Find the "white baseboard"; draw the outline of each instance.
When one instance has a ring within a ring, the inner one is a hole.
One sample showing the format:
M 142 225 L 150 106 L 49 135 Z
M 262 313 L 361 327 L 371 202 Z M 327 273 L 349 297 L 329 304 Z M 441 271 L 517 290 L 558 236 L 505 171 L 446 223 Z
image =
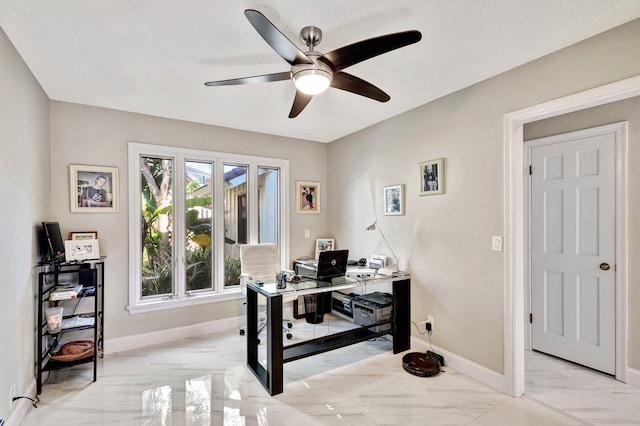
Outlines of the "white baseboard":
M 627 367 L 626 372 L 626 383 L 633 386 L 640 387 L 640 370 L 638 370 L 631 368 Z
M 428 350 L 432 350 L 437 353 L 443 355 L 445 359 L 446 366 L 478 381 L 485 385 L 506 394 L 505 378 L 504 375 L 496 372 L 487 368 L 434 345 L 429 345 L 429 343 L 415 337 L 411 337 L 412 347 L 417 347 L 419 351 L 424 352 Z
M 34 408 L 31 401 L 27 399 L 23 398 L 16 401 L 13 409 L 10 413 L 3 426 L 19 426 L 22 422 L 30 410 Z M 24 395 L 31 397 L 32 394 L 35 399 L 36 391 L 36 382 L 35 377 L 31 382 L 31 383 L 25 391 Z
M 191 325 L 184 327 L 180 327 L 124 337 L 105 340 L 104 349 L 104 353 L 108 354 L 131 350 L 156 344 L 160 344 L 216 332 L 225 331 L 234 328 L 241 328 L 246 320 L 244 316 L 229 318 Z
M 227 330 L 244 326 L 247 318 L 243 315 L 237 317 L 227 318 L 188 326 L 162 330 L 143 334 L 105 340 L 103 351 L 107 354 L 115 353 L 145 347 L 150 345 L 167 343 L 178 340 Z M 293 312 L 292 307 L 283 308 L 283 318 L 292 318 Z

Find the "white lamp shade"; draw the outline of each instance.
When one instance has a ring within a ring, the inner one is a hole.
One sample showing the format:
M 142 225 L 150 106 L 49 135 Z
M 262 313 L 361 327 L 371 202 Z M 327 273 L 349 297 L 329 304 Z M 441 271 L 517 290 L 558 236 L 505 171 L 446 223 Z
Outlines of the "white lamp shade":
M 315 69 L 308 69 L 296 73 L 293 77 L 296 88 L 302 92 L 309 95 L 316 95 L 321 93 L 329 87 L 331 80 L 331 76 L 323 70 Z

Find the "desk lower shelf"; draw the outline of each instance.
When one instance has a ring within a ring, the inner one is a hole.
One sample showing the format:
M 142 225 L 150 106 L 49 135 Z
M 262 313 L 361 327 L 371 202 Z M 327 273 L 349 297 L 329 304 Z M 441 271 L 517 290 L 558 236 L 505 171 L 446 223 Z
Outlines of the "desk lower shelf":
M 359 328 L 350 330 L 286 346 L 283 349 L 283 362 L 285 363 L 348 346 L 361 342 L 386 335 L 391 334 L 389 330 L 382 332 L 376 332 L 366 328 Z

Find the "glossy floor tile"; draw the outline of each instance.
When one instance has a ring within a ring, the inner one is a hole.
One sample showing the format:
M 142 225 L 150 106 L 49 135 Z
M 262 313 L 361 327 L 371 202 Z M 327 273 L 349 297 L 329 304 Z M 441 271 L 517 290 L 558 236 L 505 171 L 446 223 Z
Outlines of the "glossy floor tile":
M 532 352 L 526 352 L 526 359 L 527 369 L 525 391 L 527 397 L 582 420 L 589 424 L 598 426 L 602 425 L 633 426 L 640 426 L 640 388 L 634 387 L 618 381 L 613 377 L 561 360 L 543 354 Z
M 493 390 L 447 367 L 444 373 L 428 379 L 406 374 L 401 365 L 402 354 L 393 355 L 390 341 L 383 339 L 365 342 L 327 353 L 285 364 L 284 394 L 269 396 L 245 365 L 245 338 L 238 335 L 237 330 L 223 332 L 106 356 L 100 361 L 98 382 L 91 382 L 91 371 L 86 365 L 52 374 L 40 397 L 39 408 L 30 410 L 22 426 L 59 425 L 258 425 L 262 426 L 287 425 L 461 425 L 496 426 L 583 425 L 597 416 L 592 411 L 587 418 L 580 397 L 564 399 L 561 407 L 556 405 L 558 385 L 563 379 L 544 369 L 544 358 L 534 356 L 527 359 L 536 372 L 527 381 L 528 396 L 515 399 Z M 303 322 L 295 322 L 293 342 L 340 329 L 339 321 L 328 321 L 314 326 Z M 605 415 L 611 414 L 610 420 L 627 414 L 621 406 L 611 411 L 597 411 L 605 425 Z M 638 390 L 634 388 L 624 391 L 632 400 L 640 401 Z M 584 389 L 585 400 L 592 408 L 591 395 Z M 575 386 L 589 389 L 589 384 L 578 382 Z M 608 389 L 621 389 L 615 384 L 608 382 Z

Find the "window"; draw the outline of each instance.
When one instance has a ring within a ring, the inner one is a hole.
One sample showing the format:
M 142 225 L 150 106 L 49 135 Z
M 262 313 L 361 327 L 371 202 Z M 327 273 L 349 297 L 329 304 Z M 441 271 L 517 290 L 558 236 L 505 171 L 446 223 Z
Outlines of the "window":
M 129 222 L 130 290 L 129 311 L 134 312 L 156 310 L 231 299 L 239 296 L 240 272 L 239 245 L 250 243 L 278 243 L 284 265 L 288 260 L 288 230 L 286 226 L 288 214 L 288 160 L 257 157 L 134 143 L 129 143 Z

